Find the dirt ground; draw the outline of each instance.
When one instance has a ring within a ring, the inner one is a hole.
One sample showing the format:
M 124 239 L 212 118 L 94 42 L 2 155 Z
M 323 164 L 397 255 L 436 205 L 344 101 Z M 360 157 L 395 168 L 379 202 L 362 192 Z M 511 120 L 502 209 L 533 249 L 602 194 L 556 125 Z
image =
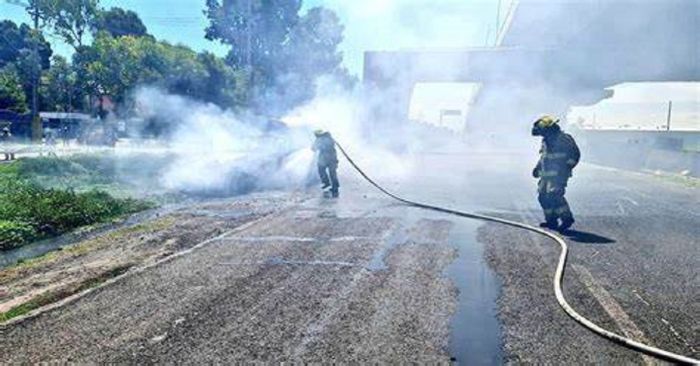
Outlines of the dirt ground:
M 224 363 L 247 361 L 271 362 L 316 361 L 358 362 L 362 363 L 408 361 L 449 363 L 450 318 L 456 307 L 457 289 L 443 273 L 458 253 L 447 241 L 452 225 L 449 221 L 417 217 L 413 221 L 389 216 L 367 205 L 375 200 L 354 197 L 347 201 L 308 200 L 275 213 L 259 218 L 226 233 L 188 253 L 96 290 L 70 304 L 8 326 L 4 333 L 7 352 L 0 354 L 0 363 L 62 362 L 136 364 L 150 363 L 179 364 Z M 193 210 L 200 214 L 227 216 L 218 206 Z
M 26 304 L 37 305 L 33 302 L 51 302 L 96 285 L 129 269 L 145 266 L 184 250 L 233 228 L 272 213 L 292 202 L 298 201 L 302 196 L 268 194 L 228 200 L 212 201 L 166 214 L 133 225 L 115 229 L 48 253 L 40 257 L 24 261 L 0 271 L 0 315 Z

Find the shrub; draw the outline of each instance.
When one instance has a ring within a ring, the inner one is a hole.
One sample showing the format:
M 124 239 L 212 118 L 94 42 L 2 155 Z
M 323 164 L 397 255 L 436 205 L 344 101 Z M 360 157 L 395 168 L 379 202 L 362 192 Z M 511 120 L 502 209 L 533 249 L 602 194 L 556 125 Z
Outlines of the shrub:
M 25 223 L 13 221 L 0 220 L 0 250 L 6 250 L 22 246 L 36 238 L 36 232 L 32 225 Z
M 0 251 L 23 245 L 34 240 L 61 234 L 82 226 L 107 221 L 123 215 L 140 211 L 151 207 L 151 203 L 130 199 L 117 199 L 103 191 L 95 190 L 79 193 L 72 190 L 44 188 L 30 179 L 22 178 L 29 172 L 64 172 L 71 169 L 76 169 L 71 162 L 66 162 L 59 159 L 44 158 L 23 160 L 18 168 L 3 167 L 0 171 L 0 215 L 2 226 L 0 230 Z

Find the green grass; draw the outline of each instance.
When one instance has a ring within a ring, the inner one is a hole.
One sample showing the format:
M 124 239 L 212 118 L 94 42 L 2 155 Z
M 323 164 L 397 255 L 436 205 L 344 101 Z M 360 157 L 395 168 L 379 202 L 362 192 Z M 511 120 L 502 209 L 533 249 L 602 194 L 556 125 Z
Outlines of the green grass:
M 106 222 L 125 215 L 153 207 L 153 203 L 129 198 L 129 194 L 124 190 L 116 197 L 103 188 L 113 185 L 117 186 L 114 159 L 104 159 L 99 157 L 78 156 L 69 158 L 47 158 L 25 159 L 9 164 L 0 165 L 0 236 L 0 250 L 7 250 L 25 245 L 33 241 L 59 235 L 83 226 Z
M 117 277 L 127 272 L 133 265 L 122 265 L 104 272 L 94 277 L 85 280 L 76 285 L 71 288 L 58 291 L 49 292 L 39 295 L 24 303 L 14 307 L 6 312 L 0 314 L 0 324 L 14 318 L 25 315 L 32 311 L 42 307 L 62 300 L 73 295 L 99 286 L 110 279 Z

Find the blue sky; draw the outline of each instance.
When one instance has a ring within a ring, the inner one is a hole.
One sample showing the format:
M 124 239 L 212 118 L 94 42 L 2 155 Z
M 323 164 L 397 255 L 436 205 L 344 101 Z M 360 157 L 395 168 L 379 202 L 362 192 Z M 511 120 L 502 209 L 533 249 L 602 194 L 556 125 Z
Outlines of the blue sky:
M 353 73 L 360 74 L 362 69 L 363 50 L 383 50 L 403 48 L 417 48 L 429 46 L 446 47 L 482 46 L 488 37 L 493 40 L 497 14 L 498 0 L 397 0 L 309 0 L 304 2 L 304 9 L 320 5 L 328 7 L 336 11 L 346 26 L 346 39 L 342 46 L 346 64 Z M 226 47 L 204 39 L 204 29 L 208 23 L 203 13 L 205 0 L 102 0 L 101 4 L 106 8 L 116 6 L 136 11 L 141 17 L 151 33 L 158 38 L 177 43 L 183 43 L 197 50 L 207 50 L 222 55 L 226 53 Z M 1 18 L 8 18 L 18 22 L 29 22 L 28 18 L 23 8 L 0 1 Z M 56 45 L 54 51 L 65 55 L 70 53 L 70 48 L 65 45 Z M 504 13 L 511 0 L 500 0 Z M 52 43 L 59 41 L 52 38 Z
M 322 5 L 336 11 L 345 26 L 345 40 L 341 46 L 345 58 L 344 62 L 353 74 L 361 76 L 364 50 L 477 47 L 494 42 L 499 6 L 501 23 L 513 0 L 305 0 L 304 9 Z M 666 111 L 664 106 L 670 98 L 678 101 L 679 128 L 700 129 L 700 88 L 698 83 L 668 83 L 670 84 L 624 85 L 615 87 L 616 96 L 594 107 L 575 108 L 574 112 L 575 118 L 582 117 L 588 121 L 595 120 L 602 127 L 617 127 L 624 124 L 630 124 L 637 128 L 653 128 Z M 157 37 L 174 43 L 183 43 L 197 50 L 207 50 L 223 56 L 228 50 L 221 44 L 204 39 L 204 30 L 208 23 L 203 13 L 205 0 L 102 0 L 101 4 L 106 8 L 115 6 L 137 11 L 151 33 Z M 430 119 L 437 119 L 438 105 L 442 108 L 464 109 L 470 86 L 460 85 L 418 85 L 414 94 L 412 112 L 416 115 L 426 115 Z M 0 0 L 0 19 L 8 18 L 18 22 L 29 22 L 28 18 L 23 8 L 9 4 L 4 0 Z M 69 56 L 70 48 L 51 37 L 55 52 Z M 649 108 L 653 108 L 653 113 L 644 112 Z

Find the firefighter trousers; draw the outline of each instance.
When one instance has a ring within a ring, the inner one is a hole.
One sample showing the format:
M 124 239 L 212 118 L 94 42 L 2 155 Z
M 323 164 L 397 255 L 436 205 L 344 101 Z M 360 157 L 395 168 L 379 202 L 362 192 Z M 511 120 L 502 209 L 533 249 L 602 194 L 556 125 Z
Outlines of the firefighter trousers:
M 318 164 L 318 172 L 322 183 L 324 187 L 330 186 L 332 192 L 337 193 L 339 189 L 339 182 L 337 176 L 337 163 L 335 164 L 330 164 L 326 165 Z
M 573 216 L 568 203 L 565 197 L 565 193 L 567 184 L 567 180 L 561 180 L 541 179 L 538 184 L 538 200 L 543 210 L 545 220 L 549 223 L 557 223 L 558 218 L 564 221 L 573 220 Z

